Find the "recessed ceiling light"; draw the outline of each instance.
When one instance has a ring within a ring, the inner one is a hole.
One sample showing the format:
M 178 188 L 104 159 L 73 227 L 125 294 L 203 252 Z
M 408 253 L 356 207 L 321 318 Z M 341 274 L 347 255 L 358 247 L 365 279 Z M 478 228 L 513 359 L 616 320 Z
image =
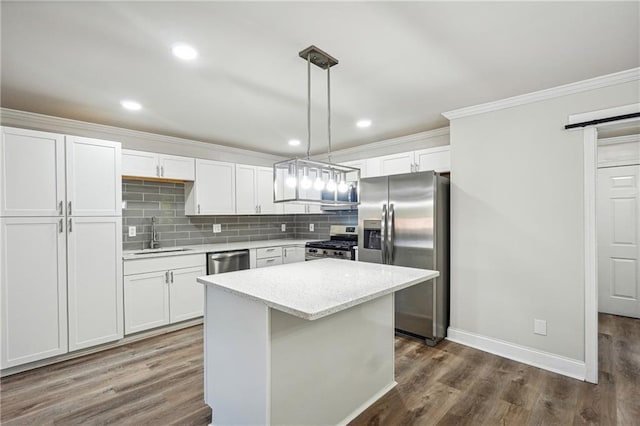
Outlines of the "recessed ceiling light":
M 294 139 L 290 140 L 289 139 L 288 144 L 291 146 L 299 146 L 301 144 L 300 140 Z
M 141 104 L 135 101 L 129 100 L 124 100 L 120 102 L 121 106 L 125 108 L 126 109 L 134 111 L 140 110 L 142 108 Z
M 365 128 L 371 126 L 372 122 L 371 120 L 367 119 L 361 119 L 356 123 L 357 127 L 361 128 Z
M 172 48 L 172 53 L 177 57 L 184 60 L 191 60 L 195 59 L 198 55 L 198 53 L 193 47 L 186 44 L 175 44 Z

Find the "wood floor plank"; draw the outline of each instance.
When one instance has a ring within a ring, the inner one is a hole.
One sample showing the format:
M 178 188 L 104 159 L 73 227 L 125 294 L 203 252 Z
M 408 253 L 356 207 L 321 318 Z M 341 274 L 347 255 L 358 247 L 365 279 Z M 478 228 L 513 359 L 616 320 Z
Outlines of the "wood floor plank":
M 593 385 L 447 341 L 432 348 L 417 340 L 397 335 L 395 342 L 397 386 L 356 418 L 352 425 L 532 425 L 605 425 L 640 426 L 640 320 L 601 314 L 599 341 L 599 385 Z M 0 379 L 0 423 L 11 426 L 20 425 L 207 425 L 211 420 L 211 411 L 203 400 L 203 350 L 202 325 L 90 355 Z

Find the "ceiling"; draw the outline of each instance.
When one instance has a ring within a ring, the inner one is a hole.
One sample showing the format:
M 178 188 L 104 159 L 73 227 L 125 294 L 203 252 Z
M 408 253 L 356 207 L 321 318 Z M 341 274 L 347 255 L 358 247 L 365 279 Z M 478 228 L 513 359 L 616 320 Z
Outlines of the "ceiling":
M 639 2 L 263 2 L 1 2 L 1 106 L 10 108 L 237 147 L 286 156 L 306 153 L 306 64 L 297 54 L 312 43 L 340 60 L 331 71 L 333 150 L 447 126 L 442 112 L 539 90 L 640 66 Z M 323 70 L 313 67 L 312 72 L 312 154 L 326 150 L 326 80 Z M 199 50 L 199 58 L 189 63 L 174 58 L 169 50 L 174 42 L 187 42 Z M 118 102 L 133 98 L 144 106 L 138 112 L 125 111 Z M 356 128 L 355 121 L 367 117 L 374 123 L 367 129 Z M 291 137 L 304 141 L 296 148 L 286 145 Z

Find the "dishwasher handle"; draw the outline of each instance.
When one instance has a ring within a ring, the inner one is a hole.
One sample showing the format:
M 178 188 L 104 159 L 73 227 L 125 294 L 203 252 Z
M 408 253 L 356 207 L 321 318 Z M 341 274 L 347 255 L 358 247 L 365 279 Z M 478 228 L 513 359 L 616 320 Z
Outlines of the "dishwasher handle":
M 239 250 L 241 251 L 226 252 L 209 254 L 209 258 L 212 259 L 221 259 L 239 256 L 246 255 L 248 254 L 246 250 Z

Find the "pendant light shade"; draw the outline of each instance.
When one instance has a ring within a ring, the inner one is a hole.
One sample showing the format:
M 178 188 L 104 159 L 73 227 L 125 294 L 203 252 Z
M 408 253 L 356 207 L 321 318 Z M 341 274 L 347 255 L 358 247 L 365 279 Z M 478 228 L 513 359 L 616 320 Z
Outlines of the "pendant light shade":
M 307 154 L 306 159 L 295 158 L 276 163 L 273 167 L 274 189 L 274 202 L 310 203 L 326 205 L 338 205 L 353 206 L 358 204 L 358 185 L 360 177 L 360 169 L 331 163 L 331 111 L 330 68 L 338 64 L 338 60 L 313 45 L 298 53 L 300 57 L 307 61 Z M 327 123 L 328 147 L 327 151 L 329 162 L 310 161 L 311 131 L 311 63 L 327 71 Z

